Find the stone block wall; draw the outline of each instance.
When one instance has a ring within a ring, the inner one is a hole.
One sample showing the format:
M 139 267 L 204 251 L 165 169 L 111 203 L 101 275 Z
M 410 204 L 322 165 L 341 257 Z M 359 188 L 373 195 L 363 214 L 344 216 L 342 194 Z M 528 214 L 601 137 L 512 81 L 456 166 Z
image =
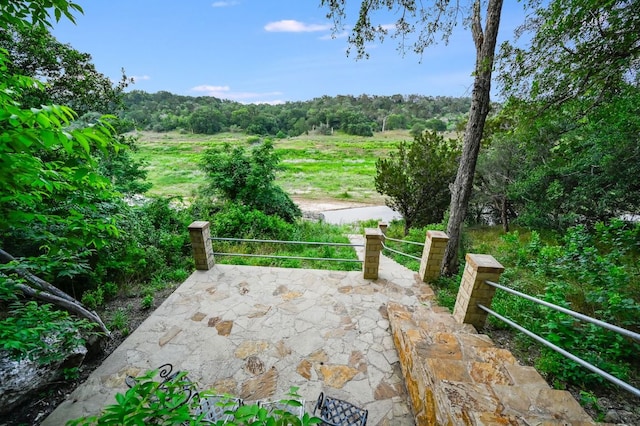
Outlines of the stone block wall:
M 446 309 L 428 303 L 414 307 L 409 307 L 390 302 L 387 307 L 388 316 L 417 425 L 591 425 L 595 423 L 567 391 L 553 390 L 534 368 L 520 365 L 510 352 L 496 347 L 488 336 L 477 333 L 473 326 L 459 323 Z

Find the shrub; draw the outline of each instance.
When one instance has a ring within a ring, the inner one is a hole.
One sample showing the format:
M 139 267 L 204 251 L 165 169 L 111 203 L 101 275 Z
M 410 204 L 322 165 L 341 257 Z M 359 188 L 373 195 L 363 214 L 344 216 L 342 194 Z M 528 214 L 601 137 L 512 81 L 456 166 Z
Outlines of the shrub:
M 252 209 L 246 206 L 229 203 L 211 219 L 211 235 L 218 237 L 243 238 L 278 239 L 285 240 L 289 239 L 293 231 L 294 227 L 282 219 L 276 216 L 270 216 L 258 210 Z
M 245 205 L 260 210 L 269 215 L 277 215 L 288 222 L 292 222 L 302 214 L 299 208 L 281 188 L 274 183 L 279 162 L 279 158 L 275 152 L 272 141 L 268 139 L 261 144 L 256 145 L 248 154 L 242 146 L 233 148 L 228 144 L 221 148 L 212 148 L 206 151 L 201 162 L 201 167 L 208 177 L 209 183 L 208 192 L 220 197 L 226 201 Z
M 525 293 L 534 294 L 541 293 L 541 298 L 547 301 L 622 327 L 637 330 L 639 326 L 640 308 L 637 298 L 638 292 L 638 269 L 635 250 L 638 239 L 640 225 L 630 226 L 614 220 L 608 224 L 597 224 L 592 231 L 583 226 L 570 227 L 558 245 L 545 244 L 538 233 L 532 232 L 529 241 L 522 240 L 517 232 L 505 235 L 505 259 L 517 269 L 527 274 L 520 281 L 516 279 L 509 286 L 518 287 L 522 281 L 526 283 Z M 633 356 L 640 351 L 640 344 L 622 336 L 591 324 L 578 321 L 571 317 L 553 310 L 529 304 L 527 306 L 514 297 L 502 295 L 498 292 L 494 301 L 496 311 L 505 314 L 530 330 L 587 361 L 624 380 L 637 373 L 632 372 Z M 603 379 L 568 360 L 550 349 L 543 347 L 536 366 L 556 381 L 585 386 L 605 383 Z M 511 276 L 518 277 L 518 272 L 510 272 Z
M 56 310 L 49 304 L 39 305 L 35 300 L 26 303 L 14 302 L 10 305 L 9 316 L 0 321 L 0 347 L 7 352 L 14 359 L 28 358 L 37 361 L 42 364 L 46 364 L 64 359 L 70 351 L 85 343 L 81 333 L 98 334 L 91 332 L 93 325 L 87 321 L 72 318 L 67 312 Z
M 67 425 L 78 426 L 140 424 L 176 425 L 181 424 L 198 425 L 213 424 L 205 419 L 206 413 L 197 414 L 201 399 L 216 395 L 213 390 L 198 393 L 195 383 L 186 378 L 187 372 L 180 372 L 166 380 L 161 382 L 152 380 L 158 371 L 150 371 L 137 379 L 134 385 L 124 394 L 119 393 L 115 395 L 116 403 L 106 407 L 100 415 L 72 420 Z M 226 396 L 218 403 L 221 407 L 226 408 L 225 413 L 233 417 L 231 424 L 224 420 L 216 421 L 216 425 L 230 424 L 245 425 L 283 425 L 301 426 L 321 423 L 321 420 L 306 413 L 300 418 L 283 408 L 268 409 L 257 404 L 243 405 L 234 410 L 231 396 Z M 297 388 L 291 387 L 286 399 L 279 401 L 283 407 L 300 407 L 300 396 L 296 394 Z

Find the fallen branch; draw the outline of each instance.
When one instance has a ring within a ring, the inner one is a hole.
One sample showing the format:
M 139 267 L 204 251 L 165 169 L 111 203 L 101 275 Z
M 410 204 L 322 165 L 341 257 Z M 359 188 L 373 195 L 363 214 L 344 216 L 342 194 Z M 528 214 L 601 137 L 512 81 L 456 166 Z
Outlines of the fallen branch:
M 94 312 L 88 310 L 82 306 L 46 292 L 36 290 L 24 284 L 16 284 L 15 286 L 26 295 L 36 298 L 63 308 L 70 312 L 97 324 L 100 329 L 108 336 L 112 335 L 99 316 Z
M 80 304 L 81 306 L 81 303 L 66 293 L 44 280 L 26 270 L 17 267 L 10 270 L 12 272 L 29 282 L 31 286 L 59 297 L 73 303 Z M 0 263 L 7 264 L 17 260 L 12 255 L 1 249 L 0 250 Z
M 89 310 L 80 302 L 61 290 L 46 281 L 27 271 L 18 267 L 16 267 L 9 270 L 24 279 L 29 285 L 21 283 L 15 285 L 25 295 L 51 303 L 94 323 L 109 337 L 111 334 L 97 313 Z M 12 255 L 1 249 L 0 250 L 0 263 L 5 264 L 16 260 Z

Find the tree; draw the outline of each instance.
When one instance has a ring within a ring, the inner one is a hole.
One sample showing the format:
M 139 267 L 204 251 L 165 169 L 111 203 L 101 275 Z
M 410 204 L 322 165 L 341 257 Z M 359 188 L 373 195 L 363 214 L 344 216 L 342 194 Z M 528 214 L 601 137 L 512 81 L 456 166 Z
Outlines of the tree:
M 123 90 L 132 81 L 123 74 L 121 82 L 114 86 L 110 79 L 97 71 L 91 60 L 91 55 L 77 51 L 69 45 L 58 42 L 47 29 L 39 26 L 29 27 L 10 25 L 0 33 L 0 48 L 7 49 L 9 61 L 7 65 L 9 73 L 22 75 L 37 79 L 43 83 L 45 90 L 37 88 L 23 91 L 22 103 L 26 106 L 33 107 L 50 104 L 59 104 L 69 106 L 80 116 L 89 112 L 114 113 L 119 109 Z
M 248 155 L 244 148 L 239 146 L 234 148 L 227 144 L 221 148 L 213 148 L 206 151 L 201 162 L 201 166 L 209 178 L 209 192 L 222 196 L 225 200 L 235 203 L 242 204 L 269 214 L 276 215 L 287 221 L 292 222 L 301 215 L 300 210 L 284 191 L 274 183 L 278 166 L 279 159 L 274 150 L 272 142 L 268 140 L 253 148 Z
M 538 8 L 515 33 L 532 37 L 526 48 L 518 47 L 506 41 L 501 47 L 500 59 L 502 72 L 498 75 L 504 91 L 508 94 L 537 101 L 542 110 L 575 99 L 582 99 L 587 107 L 617 95 L 626 84 L 637 83 L 640 65 L 640 2 L 633 0 L 552 0 L 543 8 L 537 0 Z
M 576 110 L 586 111 L 583 101 L 566 102 L 560 107 L 547 110 L 544 115 L 536 118 L 534 132 L 519 128 L 515 132 L 515 137 L 519 139 L 523 155 L 515 182 L 510 187 L 510 192 L 520 211 L 519 221 L 526 225 L 563 230 L 580 223 L 590 225 L 640 210 L 640 185 L 637 178 L 640 174 L 640 146 L 637 141 L 640 130 L 640 88 L 630 85 L 613 100 L 593 106 L 576 121 L 574 115 Z M 527 115 L 532 110 L 526 108 Z
M 220 132 L 225 125 L 225 118 L 219 110 L 208 107 L 200 107 L 191 113 L 188 119 L 189 126 L 193 132 L 203 134 L 214 134 Z
M 410 143 L 401 142 L 396 153 L 391 153 L 389 158 L 379 159 L 376 163 L 375 185 L 378 192 L 388 197 L 386 204 L 393 209 L 401 213 L 405 223 L 404 231 L 406 236 L 412 226 L 421 226 L 442 221 L 449 199 L 448 185 L 452 183 L 457 165 L 456 160 L 459 154 L 459 150 L 453 140 L 446 141 L 435 132 L 425 132 Z
M 56 255 L 102 246 L 117 232 L 112 219 L 105 217 L 93 217 L 86 212 L 95 209 L 94 200 L 111 200 L 116 196 L 108 180 L 97 172 L 97 163 L 91 154 L 93 150 L 106 150 L 115 145 L 109 125 L 101 121 L 92 127 L 72 128 L 71 121 L 77 116 L 73 110 L 64 106 L 48 105 L 30 109 L 22 103 L 25 94 L 34 88 L 43 88 L 41 83 L 27 76 L 12 74 L 5 50 L 0 51 L 0 157 L 0 247 L 4 247 L 11 235 L 20 234 L 35 236 L 40 250 L 46 251 L 54 264 Z M 11 255 L 0 248 L 0 263 L 9 263 L 0 276 L 3 296 L 17 292 L 52 303 L 86 317 L 107 331 L 101 321 L 74 299 L 17 265 Z M 50 10 L 58 20 L 64 15 L 73 21 L 72 11 L 83 11 L 76 4 L 65 1 L 36 0 L 7 2 L 0 3 L 0 28 L 5 31 L 10 29 L 25 30 L 31 26 L 42 28 L 49 25 Z M 94 197 L 85 197 L 90 192 Z
M 526 156 L 517 180 L 510 190 L 521 210 L 520 220 L 530 225 L 564 229 L 577 223 L 589 224 L 625 213 L 637 211 L 640 207 L 637 182 L 638 168 L 638 122 L 640 54 L 640 2 L 624 0 L 601 1 L 591 0 L 552 0 L 542 8 L 541 4 L 518 31 L 531 39 L 526 49 L 506 43 L 501 48 L 502 73 L 500 79 L 506 94 L 519 98 L 519 117 L 516 135 Z
M 487 206 L 492 219 L 497 223 L 501 223 L 505 233 L 509 231 L 509 220 L 515 215 L 509 193 L 510 187 L 514 182 L 522 164 L 519 147 L 511 134 L 505 132 L 494 136 L 489 147 L 481 152 L 478 161 L 474 195 L 473 200 L 479 204 L 479 214 L 485 214 Z
M 463 224 L 472 190 L 474 174 L 485 122 L 489 110 L 491 81 L 496 43 L 503 0 L 490 0 L 486 3 L 485 24 L 483 29 L 481 14 L 481 0 L 473 0 L 469 17 L 471 32 L 476 49 L 474 80 L 469 116 L 464 136 L 462 153 L 455 181 L 451 188 L 450 214 L 447 230 L 450 239 L 445 252 L 442 268 L 442 272 L 448 276 L 458 271 L 458 252 Z M 382 40 L 388 32 L 383 25 L 374 25 L 371 19 L 375 10 L 385 9 L 397 12 L 400 17 L 396 22 L 394 35 L 403 40 L 418 27 L 419 35 L 411 47 L 419 55 L 428 47 L 436 42 L 435 37 L 441 33 L 444 40 L 448 40 L 462 13 L 459 3 L 446 0 L 432 0 L 432 2 L 375 0 L 361 2 L 358 20 L 354 26 L 348 39 L 350 45 L 356 46 L 358 57 L 366 57 L 366 45 L 377 39 Z M 334 20 L 335 28 L 341 27 L 346 14 L 345 10 L 346 0 L 321 0 L 321 4 L 329 7 L 328 17 Z
M 436 131 L 446 131 L 447 127 L 447 123 L 442 120 L 437 118 L 435 118 L 427 120 L 425 124 L 426 128 Z

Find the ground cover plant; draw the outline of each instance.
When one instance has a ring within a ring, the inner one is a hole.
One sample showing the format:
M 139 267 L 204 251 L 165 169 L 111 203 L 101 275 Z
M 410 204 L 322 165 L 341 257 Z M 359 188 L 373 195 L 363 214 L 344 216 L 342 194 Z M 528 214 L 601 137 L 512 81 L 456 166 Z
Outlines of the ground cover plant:
M 280 158 L 280 168 L 275 181 L 287 193 L 297 198 L 312 199 L 334 198 L 366 203 L 381 204 L 385 201 L 376 191 L 373 180 L 377 158 L 385 156 L 401 142 L 412 138 L 407 131 L 395 131 L 378 134 L 372 138 L 352 136 L 342 134 L 328 135 L 301 135 L 296 137 L 272 140 L 275 152 Z M 148 194 L 152 196 L 175 196 L 192 197 L 206 182 L 205 173 L 197 167 L 205 151 L 210 148 L 221 147 L 226 144 L 248 148 L 264 139 L 240 133 L 222 133 L 210 136 L 173 132 L 163 133 L 141 132 L 138 143 L 138 150 L 134 154 L 136 159 L 145 162 L 149 181 L 154 182 Z

